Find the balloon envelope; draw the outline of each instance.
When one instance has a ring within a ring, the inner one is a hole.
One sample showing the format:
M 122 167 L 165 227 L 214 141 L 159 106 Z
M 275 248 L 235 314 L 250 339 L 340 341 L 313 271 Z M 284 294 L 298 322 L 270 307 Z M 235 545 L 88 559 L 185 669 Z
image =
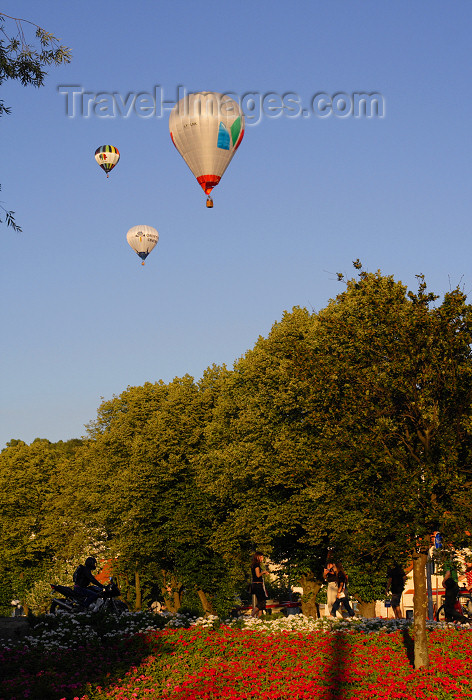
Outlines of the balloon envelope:
M 144 261 L 156 245 L 159 239 L 159 235 L 156 229 L 150 226 L 144 225 L 132 227 L 127 233 L 127 241 L 131 247 L 143 261 Z
M 244 116 L 237 102 L 228 96 L 213 92 L 192 93 L 181 99 L 172 109 L 169 120 L 169 130 L 173 142 L 204 191 L 208 195 L 219 182 L 239 146 L 244 135 Z
M 108 178 L 110 172 L 115 166 L 118 162 L 120 158 L 119 150 L 115 147 L 110 145 L 105 145 L 96 149 L 95 154 L 95 160 L 106 173 Z

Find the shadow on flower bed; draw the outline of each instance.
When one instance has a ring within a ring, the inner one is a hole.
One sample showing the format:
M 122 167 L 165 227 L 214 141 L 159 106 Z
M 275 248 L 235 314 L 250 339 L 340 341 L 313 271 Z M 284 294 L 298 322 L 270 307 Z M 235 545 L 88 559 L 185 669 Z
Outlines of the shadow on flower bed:
M 414 668 L 414 640 L 411 638 L 409 629 L 403 629 L 402 632 L 403 643 L 406 650 L 408 660 L 410 665 Z
M 346 680 L 345 675 L 348 668 L 348 651 L 344 634 L 340 633 L 334 633 L 332 641 L 332 648 L 331 657 L 332 661 L 330 671 L 331 680 L 330 687 L 325 700 L 338 700 L 342 695 L 344 685 Z
M 146 624 L 155 628 L 162 628 L 166 622 L 155 616 L 148 620 L 137 620 L 136 615 L 123 615 L 119 620 L 113 617 L 92 619 L 85 613 L 82 617 L 65 615 L 58 618 L 47 616 L 38 619 L 30 634 L 18 643 L 0 645 L 0 699 L 5 700 L 24 698 L 35 698 L 43 700 L 72 700 L 90 693 L 93 697 L 95 687 L 105 689 L 118 683 L 150 656 L 146 630 L 141 632 Z M 161 640 L 153 640 L 153 656 L 163 656 L 171 653 L 172 648 Z

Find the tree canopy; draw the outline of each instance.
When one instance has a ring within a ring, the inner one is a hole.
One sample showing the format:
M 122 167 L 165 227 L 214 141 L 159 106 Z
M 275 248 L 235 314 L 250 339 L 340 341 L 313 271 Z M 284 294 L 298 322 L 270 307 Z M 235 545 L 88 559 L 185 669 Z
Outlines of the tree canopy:
M 13 440 L 0 456 L 0 473 L 5 481 L 21 471 L 3 497 L 5 514 L 11 503 L 26 503 L 25 510 L 8 529 L 8 519 L 0 522 L 6 572 L 12 555 L 18 558 L 18 568 L 31 571 L 57 559 L 67 563 L 93 540 L 126 582 L 137 607 L 153 587 L 174 610 L 193 594 L 206 612 L 231 605 L 231 597 L 246 581 L 250 552 L 260 548 L 304 584 L 304 611 L 312 613 L 328 548 L 333 549 L 350 573 L 350 590 L 362 605 L 381 597 L 387 568 L 393 561 L 414 563 L 416 640 L 425 630 L 424 566 L 431 533 L 439 530 L 448 544 L 458 549 L 470 545 L 472 396 L 472 310 L 462 289 L 451 289 L 440 302 L 420 276 L 414 293 L 390 276 L 365 272 L 356 261 L 357 276 L 345 282 L 345 289 L 317 314 L 295 306 L 230 369 L 211 366 L 197 383 L 191 376 L 130 388 L 99 407 L 96 419 L 88 425 L 88 439 L 66 448 L 40 441 L 29 446 Z M 427 657 L 417 657 L 417 666 L 427 664 Z

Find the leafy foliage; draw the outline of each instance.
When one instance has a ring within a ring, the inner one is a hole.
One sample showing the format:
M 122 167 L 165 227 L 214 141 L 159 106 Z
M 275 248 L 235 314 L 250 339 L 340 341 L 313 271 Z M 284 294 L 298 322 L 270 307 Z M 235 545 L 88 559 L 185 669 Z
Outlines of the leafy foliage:
M 471 309 L 461 291 L 456 289 L 446 295 L 441 306 L 431 307 L 436 297 L 428 292 L 421 276 L 418 292 L 414 294 L 389 277 L 361 272 L 359 279 L 350 281 L 346 290 L 319 315 L 316 352 L 312 366 L 312 375 L 316 383 L 311 412 L 313 428 L 321 431 L 320 443 L 326 475 L 317 494 L 312 492 L 312 515 L 309 528 L 314 538 L 320 530 L 332 529 L 331 538 L 338 550 L 353 561 L 387 562 L 388 558 L 405 559 L 419 542 L 428 542 L 431 531 L 440 530 L 457 546 L 463 546 L 467 539 L 467 511 L 470 507 L 471 447 L 470 429 L 472 386 L 470 345 L 472 340 Z
M 61 499 L 62 485 L 69 466 L 68 458 L 77 448 L 78 441 L 51 443 L 47 440 L 36 439 L 30 446 L 19 440 L 12 440 L 0 454 L 0 578 L 10 583 L 10 597 L 18 597 L 25 603 L 26 595 L 36 581 L 57 565 L 58 559 L 64 551 L 64 533 L 71 529 L 71 522 L 67 521 L 68 515 L 63 509 Z
M 59 65 L 71 62 L 71 50 L 67 47 L 60 44 L 54 35 L 28 20 L 10 17 L 0 11 L 0 85 L 9 80 L 19 81 L 23 86 L 32 85 L 36 87 L 42 87 L 47 74 L 44 68 L 53 65 Z M 21 232 L 21 227 L 15 222 L 14 211 L 10 211 L 1 205 L 0 206 L 4 213 L 4 221 L 0 218 L 0 223 L 5 223 L 17 232 Z M 0 99 L 0 117 L 4 114 L 10 114 L 11 110 L 4 103 L 3 99 Z M 27 39 L 26 33 L 29 27 L 33 27 L 34 38 Z
M 382 273 L 366 273 L 356 260 L 357 276 L 318 314 L 294 307 L 230 369 L 209 367 L 197 383 L 189 376 L 130 388 L 101 405 L 84 441 L 61 443 L 11 441 L 0 457 L 0 561 L 0 569 L 14 596 L 26 594 L 45 573 L 92 552 L 111 561 L 129 602 L 138 607 L 158 599 L 175 612 L 184 605 L 224 615 L 248 580 L 250 552 L 260 549 L 281 566 L 281 574 L 292 586 L 300 580 L 304 588 L 303 609 L 312 611 L 321 587 L 323 566 L 330 547 L 349 573 L 350 594 L 364 604 L 384 596 L 387 566 L 395 559 L 404 564 L 427 549 L 430 533 L 439 529 L 448 545 L 459 549 L 470 544 L 468 517 L 471 505 L 472 314 L 463 291 L 454 288 L 439 302 L 420 276 L 416 293 Z
M 1 203 L 0 206 L 4 213 L 6 225 L 12 227 L 14 231 L 18 233 L 22 232 L 21 228 L 16 222 L 14 216 L 15 212 L 7 210 Z M 0 223 L 4 223 L 2 219 L 0 219 Z M 0 192 L 1 190 L 1 184 L 0 186 Z M 1 103 L 0 106 L 1 109 Z
M 0 84 L 8 80 L 19 81 L 23 86 L 32 85 L 36 87 L 41 87 L 47 74 L 43 68 L 52 65 L 59 65 L 71 62 L 71 50 L 67 47 L 59 44 L 58 39 L 52 34 L 28 20 L 10 17 L 0 12 Z M 34 28 L 35 40 L 27 39 L 24 25 L 28 25 Z M 0 99 L 0 116 L 4 113 L 10 113 L 10 109 Z M 15 29 L 7 29 L 6 20 L 10 20 L 10 26 L 14 25 Z

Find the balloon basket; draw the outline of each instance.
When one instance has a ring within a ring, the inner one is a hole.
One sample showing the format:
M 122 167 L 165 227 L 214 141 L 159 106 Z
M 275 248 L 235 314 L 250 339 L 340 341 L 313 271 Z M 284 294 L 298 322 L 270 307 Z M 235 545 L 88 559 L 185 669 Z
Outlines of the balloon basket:
M 213 208 L 213 200 L 208 195 L 206 202 L 206 207 L 209 208 Z

